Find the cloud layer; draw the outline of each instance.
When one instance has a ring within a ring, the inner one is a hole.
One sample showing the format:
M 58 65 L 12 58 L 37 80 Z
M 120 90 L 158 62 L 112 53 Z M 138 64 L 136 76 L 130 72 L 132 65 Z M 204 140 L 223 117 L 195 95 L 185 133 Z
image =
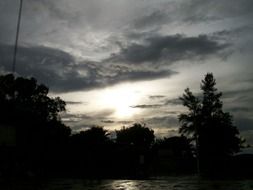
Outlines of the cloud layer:
M 120 51 L 112 54 L 107 58 L 100 61 L 91 61 L 85 60 L 79 61 L 72 55 L 62 50 L 43 46 L 19 46 L 17 60 L 17 65 L 16 70 L 19 75 L 24 76 L 34 76 L 40 81 L 48 85 L 53 91 L 64 92 L 83 90 L 87 90 L 104 87 L 127 81 L 136 81 L 151 80 L 168 77 L 177 73 L 168 68 L 160 68 L 164 65 L 170 65 L 180 60 L 205 59 L 209 56 L 219 56 L 228 46 L 228 44 L 222 44 L 217 41 L 212 39 L 205 35 L 194 37 L 187 37 L 180 35 L 173 35 L 171 36 L 159 36 L 147 38 L 143 44 L 134 43 L 124 48 L 122 47 Z M 5 72 L 10 71 L 12 58 L 13 46 L 1 44 L 0 49 L 2 68 Z
M 217 55 L 221 52 L 228 47 L 228 44 L 222 44 L 210 38 L 206 35 L 200 35 L 196 37 L 187 37 L 182 35 L 176 34 L 178 35 L 164 36 L 155 36 L 147 38 L 143 43 L 144 44 L 133 43 L 127 46 L 122 48 L 119 53 L 113 54 L 109 60 L 115 62 L 121 62 L 129 64 L 139 64 L 149 62 L 156 64 L 157 63 L 165 62 L 168 64 L 174 63 L 175 61 L 184 60 L 199 59 L 203 59 L 210 55 Z
M 251 131 L 252 123 L 253 104 L 252 93 L 252 80 L 253 72 L 252 61 L 253 41 L 252 37 L 253 27 L 253 0 L 243 0 L 231 2 L 231 0 L 155 0 L 104 0 L 56 0 L 24 0 L 16 68 L 17 75 L 37 78 L 39 82 L 44 83 L 55 93 L 60 93 L 64 96 L 68 92 L 77 93 L 77 91 L 88 92 L 126 82 L 150 81 L 149 89 L 140 102 L 132 103 L 132 109 L 140 110 L 140 114 L 124 122 L 128 124 L 134 119 L 146 118 L 150 125 L 160 124 L 157 128 L 177 126 L 176 115 L 179 111 L 180 102 L 175 98 L 181 95 L 184 88 L 199 89 L 199 82 L 206 72 L 213 72 L 219 80 L 220 89 L 225 92 L 223 97 L 226 110 L 232 112 L 235 116 L 235 122 L 244 133 Z M 10 0 L 0 0 L 0 73 L 11 72 L 12 65 L 13 47 L 15 36 L 18 11 L 18 1 Z M 102 110 L 89 110 L 103 114 L 91 115 L 85 112 L 78 115 L 72 115 L 71 110 L 65 118 L 79 129 L 86 124 L 97 123 L 108 125 L 124 124 Z M 93 96 L 84 100 L 80 97 L 67 101 L 70 108 L 83 104 L 92 104 Z M 150 93 L 153 88 L 158 90 Z M 249 134 L 248 139 L 252 139 Z

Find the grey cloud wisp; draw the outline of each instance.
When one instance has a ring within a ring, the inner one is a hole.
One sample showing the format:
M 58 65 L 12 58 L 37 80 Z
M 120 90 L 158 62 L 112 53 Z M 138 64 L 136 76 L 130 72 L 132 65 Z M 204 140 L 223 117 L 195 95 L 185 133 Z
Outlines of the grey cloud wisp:
M 31 77 L 31 76 L 36 77 L 39 81 L 49 86 L 52 91 L 59 92 L 65 92 L 83 90 L 87 90 L 104 87 L 127 81 L 133 81 L 152 80 L 165 77 L 168 77 L 176 73 L 170 70 L 162 70 L 133 68 L 125 66 L 113 65 L 107 65 L 102 63 L 89 61 L 85 61 L 77 63 L 71 55 L 63 51 L 56 49 L 39 46 L 37 47 L 19 47 L 19 54 L 17 58 L 17 73 L 22 76 Z M 10 72 L 13 47 L 1 44 L 0 49 L 1 59 L 0 59 L 2 72 Z
M 144 44 L 131 44 L 110 56 L 110 57 L 99 62 L 91 61 L 76 61 L 75 57 L 62 50 L 41 46 L 20 46 L 18 51 L 17 62 L 17 73 L 22 76 L 35 76 L 39 81 L 48 85 L 53 91 L 60 92 L 65 92 L 91 89 L 104 87 L 127 81 L 134 81 L 151 80 L 168 77 L 177 73 L 169 69 L 160 69 L 156 67 L 158 65 L 171 64 L 179 60 L 192 59 L 203 59 L 209 56 L 214 55 L 219 56 L 229 45 L 217 41 L 205 35 L 194 37 L 187 37 L 180 35 L 174 35 L 170 36 L 158 36 L 147 38 Z M 1 58 L 0 62 L 4 71 L 10 71 L 11 58 L 13 47 L 9 45 L 1 44 L 0 49 Z
M 126 47 L 122 47 L 121 51 L 117 54 L 112 54 L 108 61 L 119 62 L 134 64 L 139 64 L 148 62 L 155 63 L 162 63 L 160 62 L 172 63 L 176 61 L 190 59 L 203 59 L 211 55 L 218 55 L 222 53 L 229 45 L 228 43 L 221 43 L 217 41 L 213 40 L 213 39 L 206 35 L 200 35 L 196 37 L 187 37 L 182 35 L 176 34 L 178 35 L 164 36 L 155 36 L 145 39 L 143 43 L 132 43 Z

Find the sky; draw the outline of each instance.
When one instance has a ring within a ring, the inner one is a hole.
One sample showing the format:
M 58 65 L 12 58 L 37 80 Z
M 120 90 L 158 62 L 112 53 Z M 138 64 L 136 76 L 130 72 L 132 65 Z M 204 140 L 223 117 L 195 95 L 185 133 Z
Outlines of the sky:
M 181 113 L 186 111 L 177 98 L 183 94 L 184 89 L 188 87 L 197 95 L 200 91 L 200 82 L 207 72 L 212 72 L 216 78 L 218 90 L 223 92 L 222 100 L 224 104 L 224 110 L 230 112 L 234 117 L 234 121 L 242 136 L 246 138 L 249 144 L 253 144 L 253 53 L 253 0 L 232 1 L 228 0 L 100 0 L 23 0 L 23 5 L 16 68 L 16 75 L 27 77 L 35 77 L 39 83 L 45 83 L 50 89 L 50 96 L 54 97 L 59 96 L 67 103 L 66 112 L 62 114 L 62 120 L 75 131 L 84 130 L 93 125 L 103 126 L 109 130 L 119 129 L 123 126 L 129 126 L 135 122 L 145 123 L 149 127 L 154 129 L 156 135 L 160 137 L 177 135 L 179 125 L 177 117 Z M 19 0 L 0 0 L 0 74 L 11 72 L 19 4 Z

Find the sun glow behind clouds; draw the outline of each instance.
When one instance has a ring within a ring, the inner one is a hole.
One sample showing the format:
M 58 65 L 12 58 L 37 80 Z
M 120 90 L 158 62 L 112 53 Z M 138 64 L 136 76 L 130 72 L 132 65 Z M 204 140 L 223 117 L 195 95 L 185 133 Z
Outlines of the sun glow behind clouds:
M 124 83 L 105 88 L 88 91 L 84 91 L 74 92 L 62 94 L 50 94 L 53 96 L 60 96 L 64 100 L 71 103 L 67 104 L 67 112 L 71 114 L 82 115 L 89 117 L 85 123 L 99 125 L 108 125 L 118 127 L 117 121 L 137 121 L 141 120 L 146 117 L 149 112 L 153 110 L 149 109 L 143 109 L 130 107 L 133 106 L 145 104 L 151 104 L 155 103 L 148 97 L 151 95 L 164 95 L 168 94 L 168 90 L 163 88 L 164 86 L 168 86 L 168 80 L 162 79 L 164 80 L 158 80 L 141 82 L 131 83 Z M 108 124 L 100 121 L 110 120 L 115 122 Z M 81 122 L 77 123 L 72 123 L 73 127 Z M 152 117 L 156 114 L 152 113 Z
M 138 112 L 138 110 L 133 108 L 131 108 L 131 106 L 136 104 L 139 102 L 140 98 L 139 92 L 129 84 L 125 84 L 123 85 L 118 86 L 115 88 L 111 88 L 105 89 L 100 100 L 100 102 L 103 106 L 111 108 L 115 110 L 113 116 L 120 119 L 123 118 L 129 118 L 131 117 Z

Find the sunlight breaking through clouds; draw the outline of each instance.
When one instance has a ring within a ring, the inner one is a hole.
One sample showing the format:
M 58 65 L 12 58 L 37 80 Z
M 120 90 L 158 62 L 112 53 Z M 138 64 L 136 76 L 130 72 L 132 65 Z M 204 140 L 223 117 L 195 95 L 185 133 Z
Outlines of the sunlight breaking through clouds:
M 176 104 L 163 105 L 162 99 L 147 97 L 158 95 L 169 101 L 176 98 L 182 94 L 184 88 L 189 87 L 194 90 L 199 88 L 199 82 L 206 72 L 213 72 L 218 81 L 219 90 L 224 91 L 234 90 L 226 100 L 232 106 L 227 109 L 232 110 L 239 128 L 244 129 L 242 121 L 247 120 L 247 125 L 251 126 L 252 104 L 252 99 L 246 97 L 252 97 L 252 90 L 245 92 L 245 84 L 250 90 L 252 85 L 252 58 L 253 5 L 252 0 L 244 0 L 233 2 L 229 0 L 193 0 L 189 1 L 179 0 L 122 0 L 118 1 L 112 0 L 101 1 L 97 0 L 60 0 L 56 1 L 46 0 L 24 0 L 16 69 L 18 76 L 32 76 L 37 78 L 39 82 L 47 84 L 53 96 L 59 95 L 69 103 L 67 107 L 69 116 L 66 120 L 73 128 L 79 128 L 93 124 L 116 127 L 122 126 L 120 122 L 160 120 L 159 126 L 150 126 L 158 129 L 176 127 L 172 122 L 171 115 L 176 119 L 176 114 L 167 114 L 172 112 L 177 113 L 181 110 Z M 11 67 L 18 9 L 18 1 L 0 0 L 0 73 L 10 72 Z M 246 104 L 243 114 L 239 114 L 238 108 L 243 108 Z

